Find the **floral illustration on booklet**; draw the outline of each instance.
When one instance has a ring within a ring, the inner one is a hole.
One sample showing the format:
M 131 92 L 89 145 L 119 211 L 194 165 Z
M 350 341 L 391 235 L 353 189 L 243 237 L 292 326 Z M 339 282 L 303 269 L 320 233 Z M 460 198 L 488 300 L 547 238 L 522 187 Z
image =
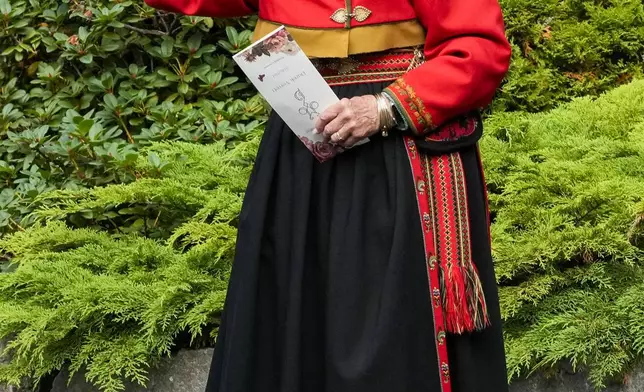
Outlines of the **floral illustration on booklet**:
M 258 57 L 265 56 L 271 56 L 271 54 L 282 53 L 293 55 L 297 53 L 301 50 L 290 34 L 283 28 L 274 33 L 270 36 L 245 51 L 242 55 L 246 62 L 252 62 L 256 61 Z
M 314 141 L 304 136 L 298 136 L 298 137 L 310 151 L 315 157 L 318 161 L 323 162 L 334 157 L 339 154 L 345 151 L 345 149 L 338 145 L 332 143 L 320 141 Z

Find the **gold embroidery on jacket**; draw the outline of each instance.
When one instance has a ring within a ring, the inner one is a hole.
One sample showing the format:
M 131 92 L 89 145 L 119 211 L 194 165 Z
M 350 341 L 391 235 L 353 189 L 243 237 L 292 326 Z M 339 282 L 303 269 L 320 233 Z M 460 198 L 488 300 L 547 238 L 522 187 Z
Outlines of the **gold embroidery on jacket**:
M 412 129 L 415 133 L 419 133 L 421 134 L 428 129 L 434 129 L 435 127 L 430 113 L 423 100 L 419 97 L 414 90 L 402 77 L 398 79 L 387 88 L 399 102 L 403 108 L 407 118 L 411 121 Z

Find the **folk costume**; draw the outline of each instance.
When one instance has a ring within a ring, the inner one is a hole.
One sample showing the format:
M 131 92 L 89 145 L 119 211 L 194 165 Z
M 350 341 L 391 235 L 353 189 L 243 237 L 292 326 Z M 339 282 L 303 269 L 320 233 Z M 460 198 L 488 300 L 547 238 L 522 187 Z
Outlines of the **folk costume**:
M 240 216 L 237 250 L 207 392 L 503 392 L 508 390 L 497 292 L 491 256 L 485 186 L 477 146 L 482 130 L 477 110 L 489 104 L 508 67 L 510 53 L 498 0 L 146 0 L 150 6 L 191 15 L 231 17 L 260 13 L 254 37 L 258 39 L 283 24 L 315 64 L 340 98 L 383 93 L 393 104 L 398 120 L 395 130 L 320 164 L 275 113 L 269 118 Z

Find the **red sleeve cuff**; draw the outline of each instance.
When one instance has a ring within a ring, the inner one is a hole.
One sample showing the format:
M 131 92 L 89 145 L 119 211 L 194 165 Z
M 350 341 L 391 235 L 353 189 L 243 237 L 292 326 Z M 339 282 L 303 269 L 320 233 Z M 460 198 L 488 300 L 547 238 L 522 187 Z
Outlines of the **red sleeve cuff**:
M 424 134 L 425 132 L 436 129 L 431 115 L 423 102 L 417 95 L 414 90 L 403 78 L 399 78 L 383 90 L 389 95 L 400 112 L 404 117 L 411 131 L 418 135 Z

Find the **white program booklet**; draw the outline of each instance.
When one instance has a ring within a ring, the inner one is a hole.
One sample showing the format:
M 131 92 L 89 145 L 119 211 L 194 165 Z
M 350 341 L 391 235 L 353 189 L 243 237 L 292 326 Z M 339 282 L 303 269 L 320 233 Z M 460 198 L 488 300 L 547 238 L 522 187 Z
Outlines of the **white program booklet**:
M 324 137 L 313 133 L 315 122 L 320 113 L 339 100 L 330 87 L 312 63 L 287 31 L 285 27 L 281 26 L 266 36 L 233 57 L 235 61 L 270 105 L 319 161 L 323 162 L 344 151 L 342 147 L 326 141 Z

